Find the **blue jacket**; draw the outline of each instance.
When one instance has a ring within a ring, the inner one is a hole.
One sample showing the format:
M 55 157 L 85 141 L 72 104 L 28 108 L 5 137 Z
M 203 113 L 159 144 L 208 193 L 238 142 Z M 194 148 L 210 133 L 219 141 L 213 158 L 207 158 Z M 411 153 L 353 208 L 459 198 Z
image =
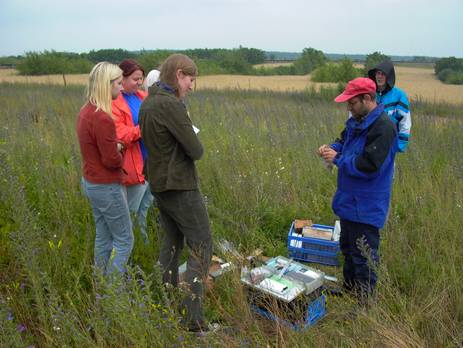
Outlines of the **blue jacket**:
M 393 176 L 395 154 L 398 149 L 396 128 L 392 121 L 384 112 L 384 107 L 380 104 L 365 117 L 361 122 L 351 117 L 346 122 L 346 127 L 341 134 L 341 138 L 336 140 L 331 146 L 338 154 L 333 162 L 338 168 L 337 190 L 332 203 L 333 210 L 341 219 L 368 224 L 380 228 L 384 226 L 389 206 Z
M 400 152 L 404 152 L 408 145 L 412 123 L 411 122 L 411 115 L 409 102 L 405 92 L 395 86 L 395 72 L 393 64 L 389 61 L 384 61 L 376 66 L 376 67 L 368 71 L 368 76 L 375 82 L 375 75 L 377 70 L 379 70 L 386 74 L 386 88 L 383 92 L 377 91 L 376 97 L 376 101 L 383 104 L 386 112 L 397 127 L 398 133 L 398 146 Z

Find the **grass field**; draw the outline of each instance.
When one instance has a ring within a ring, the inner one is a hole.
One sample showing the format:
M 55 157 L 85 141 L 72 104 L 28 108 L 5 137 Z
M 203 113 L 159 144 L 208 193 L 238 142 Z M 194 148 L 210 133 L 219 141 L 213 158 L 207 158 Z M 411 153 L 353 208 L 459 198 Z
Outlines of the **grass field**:
M 95 280 L 92 273 L 94 228 L 90 205 L 80 190 L 80 156 L 75 134 L 75 120 L 83 98 L 83 86 L 56 86 L 25 84 L 0 84 L 0 347 L 13 347 L 229 347 L 461 347 L 463 340 L 463 238 L 461 231 L 463 212 L 463 120 L 461 106 L 415 103 L 413 107 L 413 128 L 409 151 L 397 157 L 393 196 L 388 223 L 382 232 L 381 257 L 377 303 L 369 311 L 357 310 L 353 299 L 328 297 L 328 314 L 315 327 L 303 332 L 295 332 L 252 315 L 239 280 L 239 268 L 218 279 L 206 302 L 206 317 L 229 327 L 228 331 L 201 339 L 189 335 L 179 327 L 174 309 L 179 293 L 163 289 L 155 265 L 162 231 L 157 226 L 155 208 L 149 215 L 150 246 L 144 246 L 137 233 L 131 263 L 134 267 L 124 287 Z M 293 218 L 310 218 L 319 223 L 331 224 L 336 220 L 329 205 L 336 186 L 336 175 L 327 171 L 314 153 L 318 146 L 331 140 L 341 131 L 346 115 L 345 108 L 327 100 L 333 95 L 294 93 L 199 90 L 188 99 L 191 118 L 201 130 L 200 137 L 206 149 L 205 156 L 198 164 L 202 190 L 207 199 L 214 239 L 227 238 L 245 255 L 259 247 L 268 255 L 285 255 L 287 231 Z M 339 268 L 325 267 L 327 274 L 341 276 Z M 238 260 L 224 255 L 237 264 Z
M 419 66 L 402 64 L 396 67 L 396 83 L 398 87 L 404 90 L 412 101 L 421 100 L 432 102 L 442 102 L 454 104 L 463 104 L 463 85 L 450 85 L 444 84 L 435 77 L 432 65 L 428 64 L 424 64 Z M 330 87 L 334 85 L 330 83 L 315 83 L 310 81 L 310 75 L 304 76 L 256 76 L 234 75 L 211 75 L 207 76 L 200 76 L 197 80 L 196 87 L 198 90 L 205 89 L 232 89 L 255 90 L 288 91 L 303 91 L 310 88 L 320 89 L 320 87 Z M 59 75 L 35 76 L 18 76 L 15 70 L 11 69 L 0 69 L 0 82 L 18 82 L 29 83 L 33 82 L 49 84 L 49 83 L 63 85 L 63 77 Z M 87 75 L 66 75 L 66 83 L 71 84 L 85 85 L 87 79 Z

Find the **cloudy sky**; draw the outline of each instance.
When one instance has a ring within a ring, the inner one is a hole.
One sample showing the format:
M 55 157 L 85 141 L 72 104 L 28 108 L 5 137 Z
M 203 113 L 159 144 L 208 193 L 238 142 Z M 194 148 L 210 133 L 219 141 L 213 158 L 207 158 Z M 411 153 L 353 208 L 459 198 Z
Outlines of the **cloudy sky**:
M 388 55 L 463 56 L 463 0 L 315 0 L 173 0 L 169 1 L 71 0 L 0 0 L 0 56 L 23 54 L 28 51 L 56 50 L 61 51 L 86 52 L 92 49 L 121 48 L 132 50 L 147 49 L 222 48 L 251 47 L 272 51 L 301 52 L 304 47 L 312 47 L 327 53 L 364 54 L 379 51 Z

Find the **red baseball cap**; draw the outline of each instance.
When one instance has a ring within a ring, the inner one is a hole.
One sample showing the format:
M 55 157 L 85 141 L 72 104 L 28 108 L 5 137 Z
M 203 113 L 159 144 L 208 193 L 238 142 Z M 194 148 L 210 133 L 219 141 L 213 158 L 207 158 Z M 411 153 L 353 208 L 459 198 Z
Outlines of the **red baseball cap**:
M 345 102 L 354 97 L 358 95 L 374 93 L 376 92 L 376 85 L 374 81 L 369 78 L 359 77 L 348 82 L 345 89 L 343 93 L 337 96 L 333 101 L 340 103 Z

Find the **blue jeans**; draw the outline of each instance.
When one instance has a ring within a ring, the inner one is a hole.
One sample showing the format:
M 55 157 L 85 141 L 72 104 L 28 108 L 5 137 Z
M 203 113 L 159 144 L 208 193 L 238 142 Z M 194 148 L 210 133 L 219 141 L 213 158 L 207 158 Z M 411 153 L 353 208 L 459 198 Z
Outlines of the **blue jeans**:
M 128 204 L 130 212 L 135 214 L 137 223 L 140 229 L 141 234 L 145 244 L 149 242 L 147 231 L 147 216 L 148 210 L 152 203 L 154 199 L 153 195 L 151 194 L 149 185 L 147 181 L 143 184 L 138 184 L 126 186 L 127 192 L 127 196 Z
M 94 251 L 95 261 L 95 266 L 101 270 L 104 275 L 108 275 L 116 271 L 120 273 L 125 272 L 127 263 L 132 251 L 134 239 L 131 220 L 124 188 L 122 184 L 94 184 L 89 182 L 82 178 L 82 185 L 84 192 L 90 201 L 92 207 L 96 230 Z

